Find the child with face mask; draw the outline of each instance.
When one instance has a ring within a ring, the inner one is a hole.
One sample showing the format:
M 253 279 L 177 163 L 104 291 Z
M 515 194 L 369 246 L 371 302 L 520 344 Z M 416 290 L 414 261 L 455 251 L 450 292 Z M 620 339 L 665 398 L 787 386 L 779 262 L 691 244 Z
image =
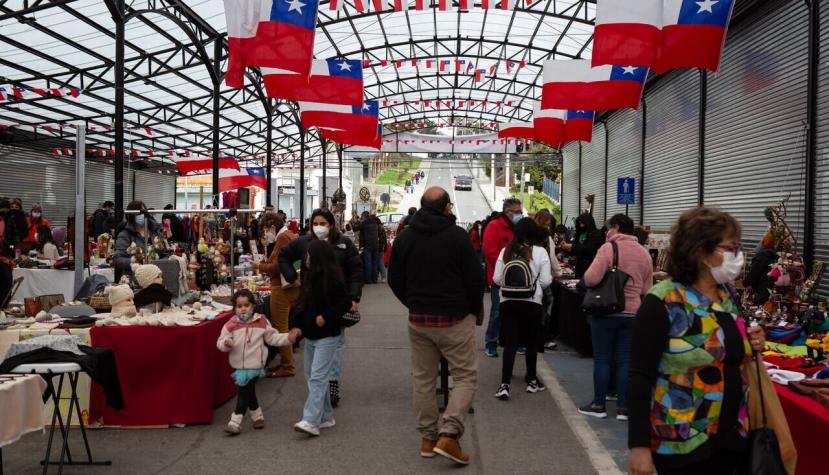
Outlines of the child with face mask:
M 254 295 L 248 290 L 241 290 L 234 295 L 232 299 L 235 315 L 224 325 L 216 345 L 220 351 L 229 353 L 230 363 L 235 370 L 233 376 L 236 384 L 240 387 L 236 407 L 225 430 L 229 435 L 237 435 L 241 433 L 241 425 L 245 414 L 249 409 L 254 429 L 263 429 L 265 425 L 263 413 L 256 398 L 255 385 L 259 378 L 265 375 L 264 369 L 268 352 L 266 344 L 278 347 L 292 345 L 299 336 L 299 330 L 294 330 L 288 333 L 279 333 L 262 314 L 254 313 Z

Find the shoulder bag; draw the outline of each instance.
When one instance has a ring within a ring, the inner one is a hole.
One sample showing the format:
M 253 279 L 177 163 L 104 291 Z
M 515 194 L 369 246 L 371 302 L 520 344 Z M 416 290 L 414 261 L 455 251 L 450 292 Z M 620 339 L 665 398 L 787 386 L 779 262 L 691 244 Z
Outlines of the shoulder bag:
M 582 310 L 593 316 L 600 316 L 614 314 L 622 312 L 625 307 L 625 300 L 624 289 L 630 276 L 618 268 L 618 247 L 616 243 L 612 241 L 613 255 L 613 266 L 605 275 L 600 283 L 594 287 L 587 288 L 582 304 Z

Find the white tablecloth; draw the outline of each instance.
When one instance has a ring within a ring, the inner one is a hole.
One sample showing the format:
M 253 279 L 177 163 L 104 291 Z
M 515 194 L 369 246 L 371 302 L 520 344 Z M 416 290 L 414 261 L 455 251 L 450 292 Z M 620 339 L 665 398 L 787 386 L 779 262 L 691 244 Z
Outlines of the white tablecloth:
M 15 279 L 21 276 L 25 277 L 19 289 L 13 298 L 16 301 L 21 301 L 25 298 L 51 294 L 63 294 L 67 302 L 72 301 L 75 295 L 74 282 L 74 270 L 34 269 L 15 268 L 12 275 Z M 92 269 L 92 274 L 103 274 L 111 283 L 114 279 L 114 269 L 109 268 L 107 269 Z M 89 277 L 89 271 L 85 269 L 84 275 Z
M 17 441 L 21 436 L 34 431 L 43 430 L 45 413 L 45 407 L 42 396 L 46 388 L 46 382 L 38 375 L 4 375 L 0 384 L 0 411 L 0 448 Z

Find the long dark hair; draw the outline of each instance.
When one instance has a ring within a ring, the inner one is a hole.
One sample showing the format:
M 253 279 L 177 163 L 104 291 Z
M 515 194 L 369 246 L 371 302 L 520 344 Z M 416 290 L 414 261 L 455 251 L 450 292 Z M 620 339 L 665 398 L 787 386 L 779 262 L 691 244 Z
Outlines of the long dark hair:
M 42 252 L 43 248 L 46 243 L 50 243 L 54 244 L 54 240 L 52 235 L 51 230 L 48 226 L 44 225 L 39 225 L 37 228 L 38 242 L 40 251 Z
M 335 219 L 331 211 L 325 208 L 318 208 L 313 211 L 308 226 L 309 232 L 313 240 L 317 240 L 316 236 L 313 232 L 313 221 L 316 216 L 321 216 L 328 222 L 330 231 L 328 236 L 327 241 L 331 243 L 336 243 L 339 237 L 339 232 L 337 228 Z
M 343 276 L 335 258 L 333 246 L 326 241 L 316 239 L 312 239 L 309 244 L 307 255 L 308 263 L 303 267 L 302 284 L 299 300 L 299 307 L 303 310 L 309 310 L 314 303 L 322 306 L 331 303 L 331 296 L 335 287 L 344 284 Z
M 506 247 L 504 253 L 504 261 L 509 262 L 513 256 L 520 256 L 526 259 L 532 259 L 532 246 L 537 245 L 541 240 L 542 234 L 534 220 L 530 218 L 523 218 L 514 226 L 514 232 L 512 241 Z

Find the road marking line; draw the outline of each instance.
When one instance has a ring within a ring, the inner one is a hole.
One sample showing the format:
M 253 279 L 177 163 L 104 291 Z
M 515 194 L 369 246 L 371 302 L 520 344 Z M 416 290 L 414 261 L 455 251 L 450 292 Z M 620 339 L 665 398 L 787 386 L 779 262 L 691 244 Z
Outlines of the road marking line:
M 570 428 L 574 433 L 585 450 L 595 470 L 601 475 L 618 475 L 623 474 L 609 452 L 599 439 L 596 433 L 588 423 L 584 416 L 578 413 L 577 406 L 560 384 L 556 374 L 543 357 L 539 354 L 537 371 L 542 381 L 546 384 L 549 394 L 561 410 L 564 418 Z

